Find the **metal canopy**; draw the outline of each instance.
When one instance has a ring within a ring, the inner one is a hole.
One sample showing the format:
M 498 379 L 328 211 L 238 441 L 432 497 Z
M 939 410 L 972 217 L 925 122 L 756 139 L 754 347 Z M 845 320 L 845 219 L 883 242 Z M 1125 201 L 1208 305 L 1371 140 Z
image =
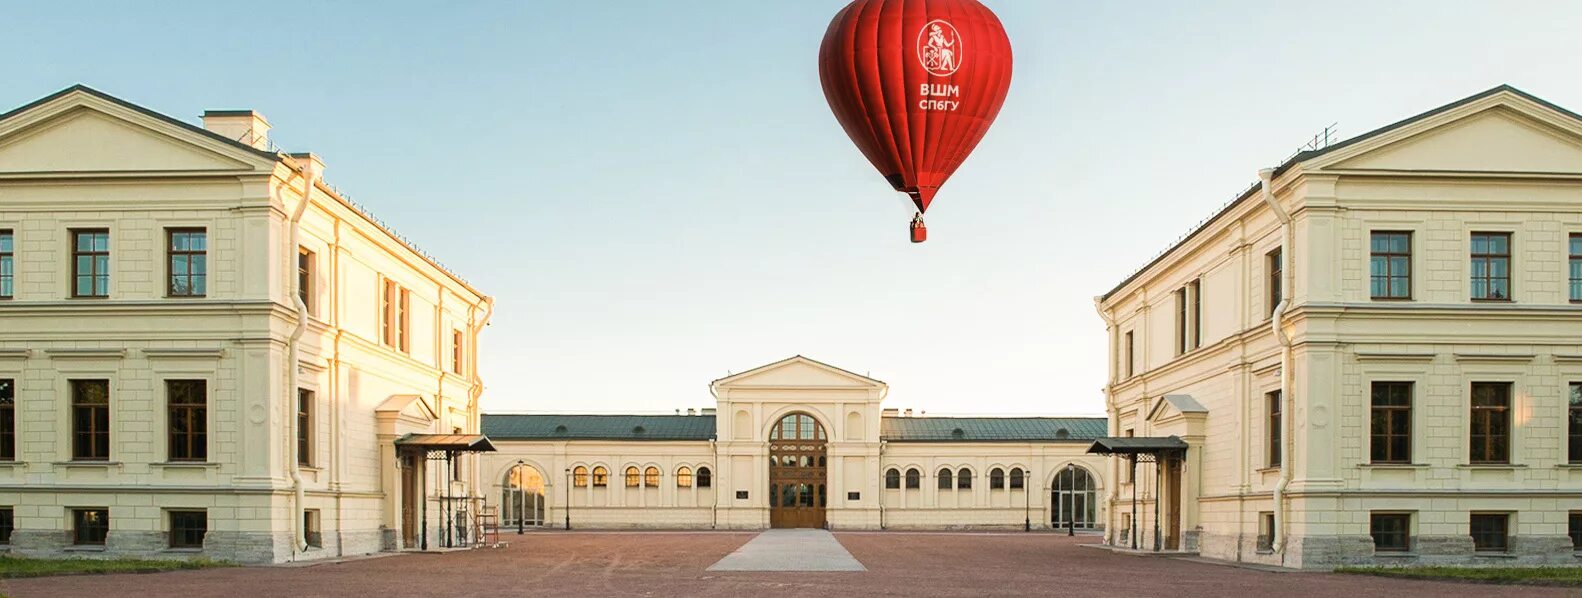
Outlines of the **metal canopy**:
M 1189 448 L 1188 444 L 1177 436 L 1166 437 L 1105 437 L 1097 439 L 1086 452 L 1091 454 L 1133 456 L 1144 454 L 1152 455 L 1165 454 L 1172 454 L 1185 451 Z
M 409 433 L 395 440 L 394 444 L 399 447 L 406 447 L 422 449 L 426 451 L 465 452 L 496 452 L 495 448 L 487 437 L 481 434 L 425 434 Z

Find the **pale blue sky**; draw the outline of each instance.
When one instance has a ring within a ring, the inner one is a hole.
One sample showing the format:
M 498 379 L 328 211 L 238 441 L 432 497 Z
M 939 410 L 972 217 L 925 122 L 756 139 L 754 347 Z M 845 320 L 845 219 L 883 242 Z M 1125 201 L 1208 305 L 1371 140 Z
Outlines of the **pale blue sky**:
M 495 3 L 13 2 L 0 23 L 0 111 L 80 82 L 194 123 L 203 109 L 253 108 L 267 115 L 283 148 L 322 154 L 330 180 L 498 300 L 498 313 L 483 340 L 486 410 L 659 411 L 712 405 L 705 384 L 715 378 L 799 353 L 890 382 L 889 405 L 945 413 L 1102 414 L 1105 338 L 1091 298 L 1106 291 L 1326 125 L 1336 121 L 1347 137 L 1505 82 L 1572 109 L 1582 108 L 1582 4 L 1571 2 L 1239 2 L 1142 3 L 985 0 L 1006 25 L 1017 57 L 1012 91 L 995 127 L 930 208 L 930 242 L 914 247 L 904 237 L 910 212 L 853 147 L 828 111 L 817 78 L 815 56 L 825 25 L 846 0 L 580 1 Z

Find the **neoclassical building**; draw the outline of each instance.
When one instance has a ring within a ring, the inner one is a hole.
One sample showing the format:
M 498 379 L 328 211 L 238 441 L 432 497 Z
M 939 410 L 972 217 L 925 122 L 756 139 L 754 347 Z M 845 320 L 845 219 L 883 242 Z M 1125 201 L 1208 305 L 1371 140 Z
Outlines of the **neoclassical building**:
M 1213 558 L 1301 567 L 1364 563 L 1576 564 L 1582 545 L 1582 116 L 1504 85 L 1328 147 L 1301 152 L 1277 167 L 1180 242 L 1098 299 L 1098 310 L 1108 326 L 1111 364 L 1107 395 L 1110 436 L 1138 445 L 1185 444 L 1185 453 L 1168 451 L 1158 465 L 1140 464 L 1134 479 L 1125 458 L 1109 463 L 1108 518 L 1111 544 L 1195 551 Z
M 465 452 L 488 449 L 479 438 L 477 336 L 491 314 L 492 300 L 391 231 L 322 180 L 323 163 L 313 154 L 283 154 L 272 148 L 265 117 L 251 111 L 209 111 L 198 127 L 78 85 L 0 116 L 0 550 L 23 555 L 205 557 L 247 562 L 277 562 L 443 544 L 451 539 L 443 522 L 455 496 L 476 496 L 476 463 Z
M 482 456 L 482 475 L 503 507 L 502 525 L 604 528 L 761 529 L 775 527 L 824 527 L 832 529 L 993 529 L 1102 528 L 1106 510 L 1099 498 L 1108 490 L 1106 459 L 1085 452 L 1105 432 L 1104 418 L 981 417 L 930 417 L 881 406 L 889 391 L 886 383 L 799 356 L 714 381 L 710 386 L 715 406 L 674 415 L 483 415 L 483 430 L 498 451 Z

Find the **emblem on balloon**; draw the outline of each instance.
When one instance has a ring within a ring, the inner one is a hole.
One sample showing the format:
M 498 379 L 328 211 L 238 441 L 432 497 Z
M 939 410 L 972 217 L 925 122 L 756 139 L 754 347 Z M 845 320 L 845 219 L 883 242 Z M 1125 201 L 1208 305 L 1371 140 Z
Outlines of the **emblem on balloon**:
M 958 70 L 962 56 L 962 47 L 959 34 L 949 22 L 942 19 L 936 19 L 928 23 L 919 31 L 917 41 L 917 55 L 924 69 L 930 74 L 936 76 L 950 76 Z

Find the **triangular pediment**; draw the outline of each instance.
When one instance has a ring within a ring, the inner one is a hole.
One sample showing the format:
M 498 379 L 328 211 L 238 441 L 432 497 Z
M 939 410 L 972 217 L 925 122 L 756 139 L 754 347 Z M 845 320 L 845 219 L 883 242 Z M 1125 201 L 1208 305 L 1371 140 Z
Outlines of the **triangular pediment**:
M 27 173 L 241 172 L 271 168 L 272 161 L 259 153 L 196 128 L 94 92 L 69 90 L 58 96 L 5 115 L 0 122 L 0 175 Z
M 1496 90 L 1366 135 L 1361 139 L 1304 164 L 1303 170 L 1411 172 L 1564 173 L 1582 174 L 1582 122 L 1574 115 L 1514 90 Z
M 848 388 L 871 389 L 885 387 L 883 382 L 798 355 L 794 357 L 714 381 L 715 388 L 802 388 L 815 389 Z
M 438 419 L 437 413 L 428 400 L 421 395 L 409 394 L 391 395 L 374 410 L 379 414 L 394 415 L 430 422 Z

